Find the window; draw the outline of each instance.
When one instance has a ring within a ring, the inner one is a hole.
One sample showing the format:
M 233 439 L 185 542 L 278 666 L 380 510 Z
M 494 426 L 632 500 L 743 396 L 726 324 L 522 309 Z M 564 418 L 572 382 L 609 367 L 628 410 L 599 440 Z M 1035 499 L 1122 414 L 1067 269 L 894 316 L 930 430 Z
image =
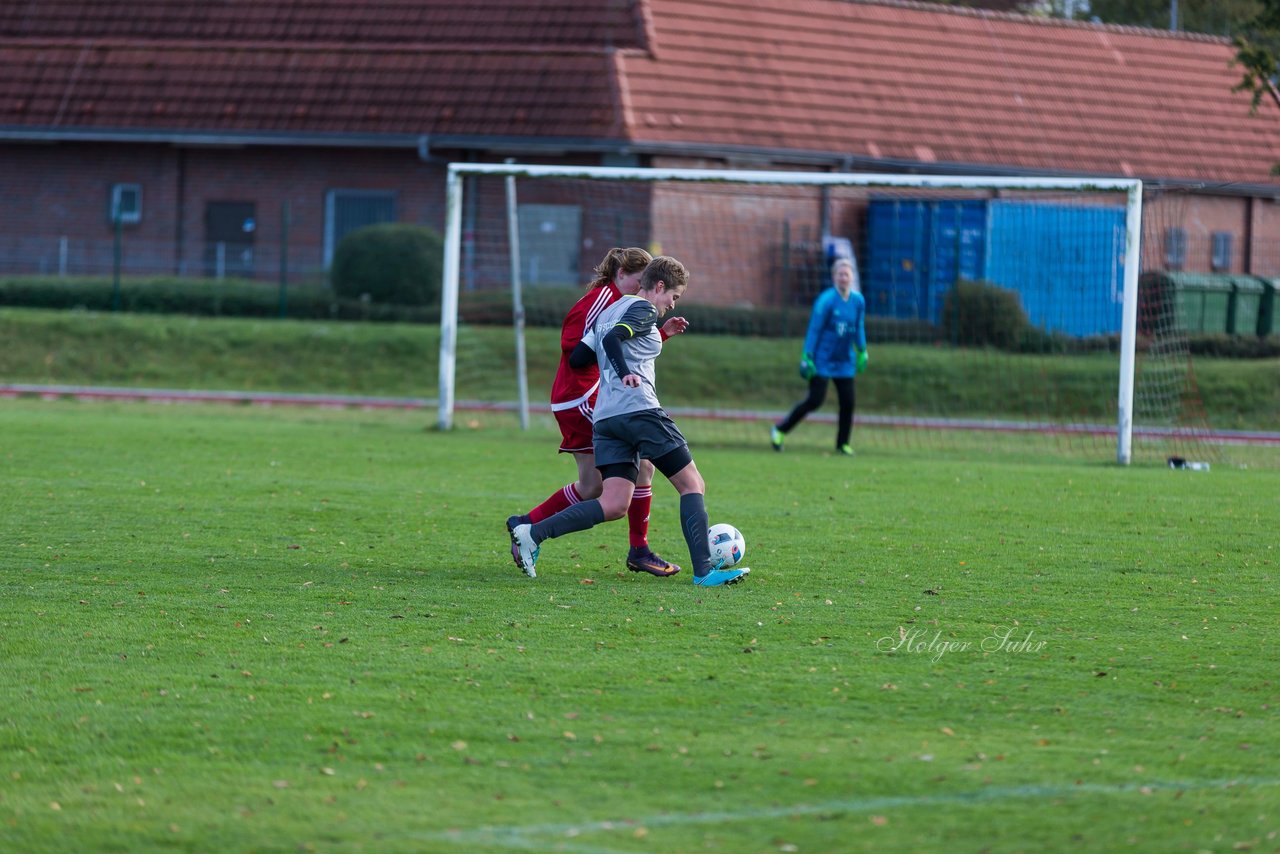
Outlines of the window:
M 1184 228 L 1169 228 L 1165 230 L 1164 240 L 1165 264 L 1167 269 L 1174 270 L 1182 270 L 1186 261 L 1186 233 Z
M 109 214 L 109 221 L 114 223 L 118 220 L 124 224 L 135 224 L 141 221 L 141 186 L 137 184 L 113 184 L 111 191 Z
M 326 267 L 331 265 L 336 247 L 347 234 L 365 226 L 396 221 L 396 194 L 391 191 L 332 190 L 327 193 L 326 204 L 324 246 L 324 263 Z
M 254 261 L 256 226 L 256 203 L 246 201 L 211 201 L 206 203 L 205 218 L 205 244 L 204 259 L 206 275 L 219 279 L 231 276 L 252 277 L 254 273 Z
M 528 285 L 552 285 L 571 286 L 578 283 L 581 239 L 581 208 L 575 205 L 519 204 L 518 219 L 522 282 Z
M 1219 231 L 1212 234 L 1212 251 L 1211 262 L 1212 270 L 1219 272 L 1231 270 L 1232 262 L 1233 237 L 1232 233 Z

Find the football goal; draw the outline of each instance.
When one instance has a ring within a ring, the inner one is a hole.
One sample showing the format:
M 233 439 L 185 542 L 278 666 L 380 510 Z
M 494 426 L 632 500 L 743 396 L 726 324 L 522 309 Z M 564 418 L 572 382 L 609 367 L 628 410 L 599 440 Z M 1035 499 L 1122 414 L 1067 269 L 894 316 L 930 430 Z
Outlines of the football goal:
M 1142 186 L 1139 180 L 874 174 L 455 163 L 448 166 L 444 272 L 440 334 L 438 424 L 448 430 L 462 413 L 511 412 L 526 426 L 535 418 L 550 422 L 547 392 L 560 357 L 560 323 L 609 248 L 635 246 L 681 259 L 692 275 L 678 312 L 690 320 L 689 332 L 668 342 L 658 368 L 659 395 L 692 439 L 767 446 L 768 431 L 808 390 L 796 371 L 815 297 L 830 284 L 830 264 L 841 256 L 856 262 L 871 362 L 856 383 L 855 447 L 1036 446 L 1128 464 L 1137 450 L 1155 459 L 1197 439 L 1187 420 L 1186 371 L 1152 371 L 1149 389 L 1137 383 L 1140 331 L 1139 273 L 1141 264 Z M 835 408 L 833 391 L 827 403 L 792 433 L 787 446 L 821 451 L 833 443 Z M 1170 365 L 1186 354 L 1169 351 Z

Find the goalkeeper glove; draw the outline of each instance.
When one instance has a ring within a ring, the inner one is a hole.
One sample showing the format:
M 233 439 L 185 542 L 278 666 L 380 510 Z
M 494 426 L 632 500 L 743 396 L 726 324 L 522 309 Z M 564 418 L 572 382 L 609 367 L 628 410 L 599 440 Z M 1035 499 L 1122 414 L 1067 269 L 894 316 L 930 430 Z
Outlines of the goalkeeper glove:
M 805 353 L 800 361 L 799 368 L 799 373 L 802 379 L 806 381 L 810 380 L 817 375 L 817 369 L 810 354 Z
M 856 362 L 856 372 L 861 373 L 865 372 L 869 359 L 868 352 L 865 348 L 861 350 L 857 351 Z

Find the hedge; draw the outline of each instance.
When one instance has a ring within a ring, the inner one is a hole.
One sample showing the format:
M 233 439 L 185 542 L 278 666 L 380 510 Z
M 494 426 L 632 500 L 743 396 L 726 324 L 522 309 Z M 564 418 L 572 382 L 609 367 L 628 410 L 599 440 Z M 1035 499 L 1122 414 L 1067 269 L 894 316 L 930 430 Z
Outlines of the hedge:
M 250 280 L 153 277 L 122 279 L 119 294 L 119 310 L 138 313 L 163 313 L 208 316 L 277 317 L 280 312 L 280 292 L 276 284 Z M 286 289 L 286 314 L 291 319 L 419 323 L 439 323 L 438 306 L 408 306 L 340 298 L 330 288 L 313 284 L 296 284 Z M 0 277 L 0 305 L 37 308 L 112 311 L 116 300 L 111 279 L 104 277 Z M 763 337 L 803 337 L 810 316 L 807 308 L 772 309 L 741 306 L 723 307 L 681 302 L 679 311 L 700 334 L 745 335 Z M 1115 335 L 1080 338 L 1047 332 L 1026 324 L 1005 347 L 1011 351 L 1029 353 L 1119 352 L 1119 338 Z M 1262 339 L 1252 336 L 1202 335 L 1187 338 L 1190 353 L 1199 356 L 1255 359 L 1280 357 L 1280 335 Z M 868 316 L 866 324 L 869 343 L 940 344 L 949 340 L 947 331 L 925 321 Z M 523 293 L 527 326 L 559 328 L 570 305 L 584 293 L 579 288 L 531 288 Z M 513 322 L 510 290 L 460 293 L 459 312 L 461 322 L 488 325 L 509 325 Z M 1147 350 L 1149 340 L 1139 337 L 1138 349 Z

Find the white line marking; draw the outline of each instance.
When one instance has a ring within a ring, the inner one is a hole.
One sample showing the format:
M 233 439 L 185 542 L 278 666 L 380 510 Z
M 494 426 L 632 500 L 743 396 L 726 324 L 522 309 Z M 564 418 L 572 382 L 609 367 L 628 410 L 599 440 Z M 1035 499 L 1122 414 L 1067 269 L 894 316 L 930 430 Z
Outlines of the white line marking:
M 1038 800 L 1079 795 L 1149 794 L 1161 791 L 1196 791 L 1279 786 L 1280 779 L 1242 777 L 1219 780 L 1152 781 L 1144 783 L 1057 785 L 1027 785 L 1007 787 L 992 787 L 966 792 L 860 798 L 734 812 L 672 813 L 639 818 L 577 823 L 554 823 L 482 827 L 425 834 L 426 838 L 463 845 L 486 845 L 520 849 L 542 849 L 554 845 L 556 850 L 588 854 L 617 854 L 616 850 L 573 841 L 577 837 L 585 834 L 646 828 L 723 824 L 764 819 L 865 812 L 905 807 L 968 804 L 978 805 L 1003 800 L 1028 799 Z

